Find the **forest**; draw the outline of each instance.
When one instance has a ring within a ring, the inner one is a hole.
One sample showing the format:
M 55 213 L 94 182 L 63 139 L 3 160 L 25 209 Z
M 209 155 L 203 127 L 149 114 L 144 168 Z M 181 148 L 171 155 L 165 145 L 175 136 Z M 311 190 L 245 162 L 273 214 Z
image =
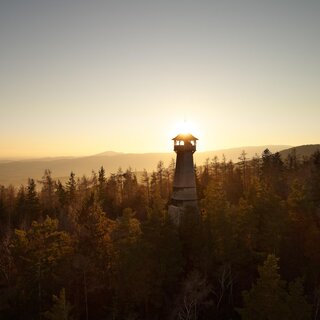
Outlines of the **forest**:
M 64 185 L 48 169 L 39 182 L 31 178 L 24 187 L 0 186 L 0 319 L 111 319 L 115 320 L 162 319 L 192 320 L 196 319 L 295 320 L 320 319 L 320 151 L 315 152 L 310 158 L 298 158 L 293 150 L 285 159 L 267 150 L 250 160 L 243 151 L 237 163 L 224 159 L 210 159 L 195 168 L 200 214 L 190 208 L 186 210 L 179 226 L 173 223 L 168 215 L 175 164 L 173 160 L 167 168 L 161 160 L 153 172 L 145 172 L 139 177 L 129 168 L 107 176 L 103 167 L 89 177 L 78 177 L 73 171 Z

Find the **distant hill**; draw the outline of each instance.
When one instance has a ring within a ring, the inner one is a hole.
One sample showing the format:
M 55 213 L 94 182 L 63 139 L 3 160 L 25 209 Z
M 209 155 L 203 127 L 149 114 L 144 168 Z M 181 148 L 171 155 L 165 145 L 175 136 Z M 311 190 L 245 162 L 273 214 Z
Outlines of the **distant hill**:
M 175 152 L 165 153 L 120 153 L 108 151 L 96 155 L 84 157 L 67 157 L 51 158 L 33 159 L 14 161 L 8 161 L 0 162 L 0 185 L 5 185 L 12 184 L 16 186 L 27 183 L 28 176 L 37 180 L 41 179 L 45 169 L 50 169 L 54 178 L 64 181 L 67 179 L 71 171 L 75 173 L 77 177 L 85 176 L 90 176 L 93 170 L 97 172 L 102 165 L 108 174 L 117 172 L 120 167 L 124 170 L 131 167 L 133 171 L 141 171 L 145 169 L 150 172 L 156 169 L 157 163 L 161 160 L 164 162 L 165 166 L 169 165 L 170 161 L 175 158 Z M 224 154 L 227 161 L 231 160 L 236 162 L 242 151 L 245 150 L 249 159 L 256 154 L 261 154 L 267 147 L 271 152 L 276 152 L 287 148 L 290 146 L 278 145 L 270 146 L 252 146 L 195 153 L 195 161 L 197 165 L 202 165 L 207 158 L 212 159 L 216 156 L 221 160 Z
M 114 156 L 124 154 L 123 152 L 106 151 L 105 152 L 94 155 L 97 156 Z
M 200 152 L 196 152 L 194 156 L 196 163 L 199 165 L 203 164 L 208 158 L 213 159 L 216 155 L 221 162 L 224 155 L 227 161 L 232 160 L 233 162 L 237 162 L 239 157 L 244 150 L 246 153 L 246 157 L 249 159 L 255 156 L 256 154 L 261 155 L 264 150 L 268 148 L 272 153 L 278 152 L 285 149 L 291 148 L 293 146 L 283 145 L 266 145 L 262 146 L 247 146 L 235 148 L 216 150 L 212 151 Z
M 295 152 L 298 159 L 302 159 L 304 157 L 309 157 L 313 154 L 318 150 L 320 151 L 320 144 L 315 144 L 311 145 L 304 145 L 290 148 L 282 150 L 279 152 L 282 158 L 282 159 L 286 159 L 288 155 L 292 153 L 293 152 Z

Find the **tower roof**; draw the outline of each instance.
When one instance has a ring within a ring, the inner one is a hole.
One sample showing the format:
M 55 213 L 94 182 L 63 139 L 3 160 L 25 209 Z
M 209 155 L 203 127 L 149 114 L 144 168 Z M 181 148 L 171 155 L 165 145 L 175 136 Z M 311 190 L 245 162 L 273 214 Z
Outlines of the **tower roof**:
M 198 140 L 198 138 L 194 137 L 192 134 L 188 133 L 186 134 L 183 133 L 179 134 L 174 138 L 171 140 L 177 141 L 175 140 L 185 141 L 189 141 Z

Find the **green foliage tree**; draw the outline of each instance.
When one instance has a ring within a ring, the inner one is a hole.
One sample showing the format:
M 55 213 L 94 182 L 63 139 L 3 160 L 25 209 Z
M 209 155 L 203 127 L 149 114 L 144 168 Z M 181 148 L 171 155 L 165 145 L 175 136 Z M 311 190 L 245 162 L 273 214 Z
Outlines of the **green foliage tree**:
M 0 186 L 0 319 L 32 319 L 45 317 L 44 311 L 52 312 L 52 317 L 63 318 L 63 303 L 68 304 L 61 293 L 53 303 L 51 297 L 64 287 L 73 306 L 72 317 L 79 319 L 146 319 L 150 320 L 167 319 L 171 316 L 204 319 L 238 319 L 235 306 L 250 319 L 311 319 L 311 307 L 309 302 L 313 302 L 313 320 L 320 315 L 320 253 L 318 244 L 320 240 L 319 192 L 320 178 L 320 153 L 316 153 L 309 159 L 296 158 L 284 162 L 279 155 L 267 151 L 248 160 L 245 154 L 240 155 L 240 163 L 233 163 L 224 158 L 220 161 L 216 158 L 196 167 L 196 180 L 201 207 L 201 213 L 186 207 L 178 227 L 168 217 L 167 206 L 170 200 L 174 170 L 174 161 L 166 168 L 161 161 L 152 173 L 143 172 L 142 178 L 130 169 L 118 171 L 107 178 L 103 167 L 89 178 L 84 176 L 77 180 L 72 172 L 65 186 L 52 178 L 50 171 L 45 172 L 38 189 L 32 178 L 25 187 Z M 278 259 L 270 256 L 259 269 L 260 274 L 258 280 L 256 273 L 259 262 L 271 252 L 280 257 L 282 278 L 279 273 Z M 246 292 L 243 300 L 240 293 L 249 288 Z M 200 277 L 192 277 L 196 272 Z
M 65 189 L 60 180 L 58 180 L 55 191 L 56 196 L 58 200 L 60 207 L 62 207 L 66 204 L 67 198 L 67 194 Z
M 105 207 L 106 197 L 106 186 L 107 180 L 105 174 L 105 170 L 103 166 L 102 165 L 98 173 L 98 188 L 99 200 L 101 203 L 103 208 Z
M 261 176 L 263 180 L 270 189 L 270 190 L 280 196 L 285 196 L 287 192 L 286 183 L 286 178 L 284 174 L 285 170 L 284 164 L 279 153 L 272 154 L 267 148 L 263 153 L 262 157 Z
M 75 174 L 72 170 L 69 177 L 69 178 L 66 184 L 66 190 L 68 195 L 68 199 L 70 203 L 74 203 L 72 202 L 75 201 L 76 195 L 76 186 L 77 186 L 75 178 Z
M 56 212 L 55 208 L 57 204 L 57 201 L 55 193 L 56 184 L 54 180 L 51 175 L 51 171 L 47 169 L 46 169 L 42 178 L 39 182 L 42 186 L 42 188 L 40 194 L 40 201 L 42 212 L 44 216 L 48 215 L 52 217 L 54 216 Z
M 11 233 L 12 225 L 16 224 L 17 215 L 16 217 L 15 206 L 16 205 L 15 198 L 15 191 L 14 187 L 10 185 L 11 186 L 5 187 L 0 185 L 0 237 L 1 239 L 1 234 Z
M 31 317 L 36 314 L 42 314 L 44 307 L 48 304 L 48 300 L 56 289 L 57 286 L 62 286 L 64 281 L 64 267 L 69 266 L 68 262 L 73 250 L 71 237 L 66 232 L 58 230 L 58 220 L 47 217 L 42 224 L 34 221 L 29 230 L 16 230 L 12 245 L 12 254 L 17 272 L 19 292 L 22 306 L 27 314 Z
M 299 280 L 289 284 L 289 291 L 286 287 L 286 282 L 281 279 L 279 272 L 278 259 L 273 255 L 268 255 L 268 256 L 263 265 L 258 268 L 259 273 L 259 277 L 256 283 L 252 287 L 250 291 L 244 291 L 243 294 L 244 306 L 239 312 L 243 320 L 248 320 L 252 319 L 257 320 L 275 320 L 286 319 L 290 320 L 299 319 L 305 319 L 306 320 L 311 318 L 311 307 L 307 302 L 303 294 L 303 289 L 301 281 Z
M 141 237 L 141 230 L 140 223 L 134 216 L 132 209 L 126 208 L 123 212 L 122 216 L 117 219 L 115 227 L 112 234 L 113 244 L 113 249 L 111 263 L 111 272 L 113 275 L 111 285 L 114 292 L 113 305 L 113 314 L 118 318 L 122 318 L 131 316 L 136 313 L 135 306 L 141 302 L 141 294 L 139 294 L 143 289 L 143 279 L 144 275 L 141 271 L 143 267 L 141 256 L 141 250 L 139 250 L 139 241 Z
M 36 184 L 34 180 L 29 178 L 28 180 L 28 184 L 26 189 L 25 204 L 25 221 L 28 226 L 31 222 L 37 220 L 40 216 L 40 204 L 38 195 L 36 189 Z
M 147 218 L 142 225 L 142 233 L 140 245 L 141 250 L 141 254 L 140 258 L 143 265 L 144 284 L 139 286 L 144 290 L 140 292 L 143 300 L 145 318 L 150 318 L 154 312 L 164 317 L 167 315 L 167 311 L 172 307 L 172 301 L 168 301 L 167 297 L 172 296 L 178 286 L 180 274 L 183 268 L 183 262 L 181 252 L 181 242 L 179 238 L 178 229 L 167 216 L 166 211 L 162 208 L 156 207 L 149 210 Z
M 226 198 L 226 195 L 221 182 L 212 180 L 209 184 L 205 192 L 205 197 L 202 202 L 202 207 L 204 211 L 204 227 L 208 233 L 208 237 L 205 245 L 211 244 L 208 254 L 210 254 L 216 263 L 220 263 L 231 262 L 234 255 L 234 237 L 232 237 L 233 222 L 231 214 L 230 205 Z

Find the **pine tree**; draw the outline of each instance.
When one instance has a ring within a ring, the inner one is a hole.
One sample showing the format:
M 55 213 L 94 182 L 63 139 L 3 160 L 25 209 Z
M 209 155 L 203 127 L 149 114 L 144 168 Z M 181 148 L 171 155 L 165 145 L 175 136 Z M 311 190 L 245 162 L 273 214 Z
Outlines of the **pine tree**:
M 51 175 L 51 171 L 47 169 L 46 169 L 42 178 L 38 183 L 42 184 L 42 188 L 40 194 L 40 201 L 42 209 L 44 215 L 48 215 L 52 217 L 54 216 L 56 203 L 56 199 L 54 191 L 55 187 L 56 184 Z
M 106 199 L 106 183 L 105 170 L 103 166 L 102 165 L 100 169 L 98 172 L 98 185 L 99 199 L 101 202 L 103 206 Z
M 63 231 L 58 231 L 58 220 L 47 217 L 42 224 L 34 221 L 29 230 L 16 230 L 11 249 L 15 267 L 18 273 L 17 288 L 21 297 L 21 307 L 31 318 L 35 314 L 42 314 L 43 308 L 57 286 L 63 284 L 65 280 L 66 272 L 70 268 L 69 259 L 73 251 L 70 235 Z
M 256 284 L 254 284 L 250 291 L 243 292 L 244 308 L 239 310 L 243 320 L 280 320 L 287 319 L 288 309 L 285 303 L 286 294 L 285 289 L 285 282 L 281 279 L 279 274 L 278 259 L 273 255 L 268 255 L 268 256 L 263 265 L 258 268 L 259 273 L 259 277 Z
M 26 192 L 26 198 L 25 202 L 26 210 L 25 215 L 26 213 L 26 217 L 25 217 L 27 225 L 30 225 L 31 222 L 37 220 L 40 216 L 40 204 L 38 195 L 36 189 L 36 184 L 34 180 L 29 178 Z
M 281 320 L 285 319 L 290 320 L 294 320 L 298 319 L 305 320 L 310 319 L 311 313 L 311 307 L 307 302 L 303 294 L 303 289 L 301 281 L 297 280 L 289 284 L 289 288 L 287 291 L 286 282 L 281 279 L 279 272 L 278 259 L 273 255 L 268 255 L 268 256 L 263 265 L 258 268 L 259 274 L 259 278 L 249 291 L 243 291 L 244 308 L 238 310 L 241 315 L 243 320 Z
M 58 180 L 56 187 L 55 193 L 58 199 L 58 201 L 61 207 L 62 207 L 66 204 L 67 198 L 67 194 L 65 189 L 60 180 Z
M 68 199 L 69 203 L 73 203 L 74 199 L 75 201 L 76 191 L 76 185 L 75 174 L 72 170 L 69 177 L 69 179 L 66 184 L 66 190 L 68 195 Z

